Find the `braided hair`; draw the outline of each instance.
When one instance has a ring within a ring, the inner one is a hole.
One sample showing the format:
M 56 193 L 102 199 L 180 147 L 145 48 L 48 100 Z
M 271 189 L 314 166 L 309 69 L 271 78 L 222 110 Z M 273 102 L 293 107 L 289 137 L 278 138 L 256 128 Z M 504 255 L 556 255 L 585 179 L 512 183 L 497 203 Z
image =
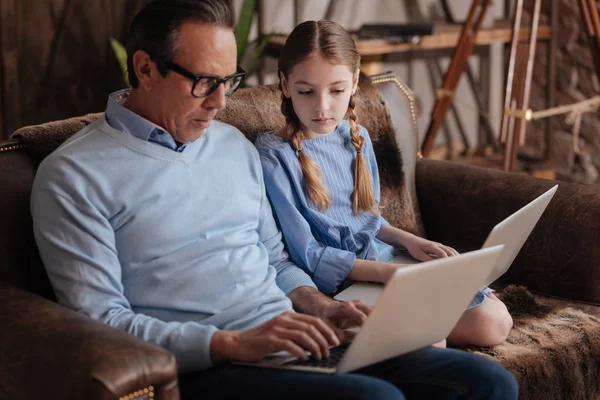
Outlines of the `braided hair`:
M 323 20 L 319 21 L 307 21 L 300 24 L 289 35 L 279 57 L 278 65 L 280 80 L 280 90 L 282 86 L 281 76 L 287 78 L 295 66 L 310 57 L 316 54 L 333 63 L 345 65 L 353 71 L 357 71 L 360 65 L 360 56 L 357 50 L 356 45 L 350 34 L 342 26 L 332 21 Z M 303 152 L 302 143 L 304 134 L 300 126 L 300 121 L 293 108 L 292 100 L 284 94 L 282 90 L 281 112 L 285 117 L 286 122 L 285 135 L 293 148 L 297 153 L 300 166 L 305 180 L 306 190 L 310 198 L 322 212 L 332 204 L 329 192 L 323 181 L 319 166 Z M 360 134 L 355 111 L 356 102 L 355 93 L 351 95 L 346 115 L 350 125 L 351 141 L 357 153 L 354 174 L 353 211 L 356 215 L 361 211 L 379 214 L 373 194 L 373 188 L 370 174 L 363 153 L 365 138 Z

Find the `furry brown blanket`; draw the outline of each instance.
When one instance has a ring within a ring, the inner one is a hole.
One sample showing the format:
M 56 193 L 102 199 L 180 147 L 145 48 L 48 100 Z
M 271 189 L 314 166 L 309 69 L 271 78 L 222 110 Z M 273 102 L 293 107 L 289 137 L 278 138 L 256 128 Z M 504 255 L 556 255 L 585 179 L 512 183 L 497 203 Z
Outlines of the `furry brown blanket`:
M 584 400 L 600 399 L 600 319 L 582 311 L 555 302 L 550 299 L 533 295 L 524 288 L 510 285 L 497 295 L 506 305 L 514 319 L 514 326 L 506 342 L 491 348 L 469 349 L 472 351 L 497 361 L 513 373 L 519 382 L 521 400 L 545 399 Z

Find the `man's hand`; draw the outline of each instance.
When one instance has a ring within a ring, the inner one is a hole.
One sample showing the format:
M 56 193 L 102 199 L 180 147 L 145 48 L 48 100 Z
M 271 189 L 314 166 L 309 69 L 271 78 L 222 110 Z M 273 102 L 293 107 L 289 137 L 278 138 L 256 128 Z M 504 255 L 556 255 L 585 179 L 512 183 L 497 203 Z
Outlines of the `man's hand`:
M 347 302 L 341 302 L 333 299 L 327 296 L 315 289 L 310 287 L 299 287 L 292 292 L 289 296 L 294 306 L 297 311 L 315 316 L 321 318 L 336 329 L 336 333 L 342 342 L 346 337 L 341 330 L 362 325 L 366 319 L 371 309 L 372 308 L 358 300 Z
M 338 329 L 348 329 L 361 326 L 366 321 L 367 317 L 372 309 L 371 307 L 359 300 L 354 300 L 345 302 L 333 301 L 324 307 L 321 313 L 320 317 Z
M 218 331 L 214 333 L 211 342 L 211 356 L 214 363 L 225 360 L 254 361 L 260 360 L 270 353 L 284 350 L 302 359 L 307 359 L 307 352 L 311 353 L 314 358 L 321 359 L 329 356 L 328 345 L 337 346 L 340 342 L 333 329 L 322 320 L 313 316 L 290 312 L 286 312 L 262 324 L 250 329 L 242 331 Z

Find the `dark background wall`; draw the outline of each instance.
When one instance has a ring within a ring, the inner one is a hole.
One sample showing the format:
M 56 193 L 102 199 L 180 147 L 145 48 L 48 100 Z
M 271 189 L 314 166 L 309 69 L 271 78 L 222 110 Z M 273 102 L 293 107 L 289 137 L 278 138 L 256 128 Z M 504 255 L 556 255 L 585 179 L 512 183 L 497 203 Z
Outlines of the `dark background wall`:
M 123 42 L 129 22 L 135 13 L 147 0 L 0 0 L 0 139 L 6 138 L 18 127 L 94 112 L 102 111 L 105 107 L 108 94 L 125 86 L 120 68 L 108 40 L 113 37 Z

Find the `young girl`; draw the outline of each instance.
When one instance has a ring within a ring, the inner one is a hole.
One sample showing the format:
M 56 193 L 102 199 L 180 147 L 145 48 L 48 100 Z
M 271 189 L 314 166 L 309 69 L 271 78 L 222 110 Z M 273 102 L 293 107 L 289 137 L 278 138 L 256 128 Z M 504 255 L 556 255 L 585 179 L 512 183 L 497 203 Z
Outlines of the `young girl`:
M 452 248 L 430 241 L 389 225 L 381 216 L 378 207 L 380 191 L 377 165 L 369 135 L 358 123 L 354 109 L 359 73 L 360 56 L 349 33 L 333 21 L 307 21 L 297 26 L 289 36 L 281 52 L 278 65 L 282 98 L 281 110 L 286 119 L 286 126 L 277 131 L 261 134 L 256 141 L 263 167 L 266 187 L 292 260 L 310 275 L 320 290 L 332 295 L 345 280 L 386 282 L 400 265 L 391 262 L 396 248 L 406 248 L 414 258 L 422 261 L 458 254 Z M 456 345 L 492 345 L 504 341 L 512 324 L 512 320 L 505 307 L 487 288 L 476 296 L 448 339 Z

